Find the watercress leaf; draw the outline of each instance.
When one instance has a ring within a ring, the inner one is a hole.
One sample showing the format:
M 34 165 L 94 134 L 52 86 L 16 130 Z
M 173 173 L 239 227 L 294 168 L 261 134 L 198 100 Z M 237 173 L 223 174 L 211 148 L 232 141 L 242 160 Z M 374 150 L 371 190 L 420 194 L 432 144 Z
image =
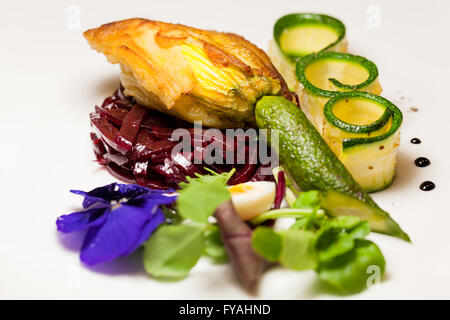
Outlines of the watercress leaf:
M 288 229 L 295 230 L 303 228 L 308 220 L 308 218 L 306 217 L 302 217 L 298 219 L 290 226 L 290 228 Z
M 143 258 L 145 270 L 154 277 L 161 278 L 181 278 L 186 276 L 192 267 L 196 264 L 203 252 L 203 227 L 198 225 L 164 225 L 159 228 L 145 244 L 145 248 Z
M 191 184 L 194 184 L 198 183 L 202 184 L 206 184 L 217 181 L 220 181 L 224 186 L 235 172 L 237 170 L 234 168 L 229 172 L 217 173 L 212 170 L 208 168 L 203 168 L 211 174 L 207 175 L 201 175 L 197 173 L 195 178 L 187 176 L 186 178 L 188 182 L 187 183 L 183 182 L 179 184 L 180 188 L 182 189 Z
M 385 261 L 383 255 L 378 247 L 373 242 L 366 240 L 356 239 L 354 247 L 350 252 L 325 262 L 320 263 L 317 271 L 321 280 L 330 284 L 342 292 L 347 294 L 356 293 L 361 291 L 368 287 L 373 276 L 380 277 L 383 275 L 385 268 Z M 376 270 L 376 275 L 372 270 Z
M 315 246 L 316 234 L 310 231 L 302 230 L 284 230 L 279 233 L 282 239 L 281 250 L 279 258 L 280 263 L 286 267 L 296 270 L 302 270 L 313 269 L 317 267 L 317 254 L 315 250 Z
M 312 229 L 317 219 L 317 214 L 319 207 L 320 206 L 315 206 L 312 214 L 306 217 L 306 221 L 304 227 L 305 230 L 309 230 Z
M 333 219 L 329 220 L 329 225 L 335 228 L 338 228 L 350 234 L 354 238 L 364 239 L 370 232 L 370 224 L 366 221 L 359 218 L 355 216 L 340 216 Z
M 281 251 L 281 244 L 282 240 L 280 235 L 276 233 L 273 229 L 268 227 L 261 226 L 256 228 L 253 232 L 252 237 L 252 247 L 257 253 L 268 261 L 277 262 Z
M 356 226 L 348 231 L 349 234 L 355 239 L 364 239 L 370 232 L 370 224 L 366 221 L 360 221 Z
M 227 261 L 228 257 L 223 243 L 221 237 L 220 231 L 217 225 L 209 225 L 207 229 L 203 233 L 204 242 L 204 246 L 203 253 L 207 256 L 211 257 L 214 261 L 218 263 Z
M 213 214 L 218 205 L 231 199 L 230 194 L 223 182 L 219 180 L 206 183 L 194 183 L 188 185 L 180 191 L 177 200 L 177 206 L 179 214 L 185 219 L 189 219 L 196 222 L 206 223 L 209 216 Z
M 352 250 L 354 246 L 354 241 L 352 235 L 345 233 L 341 229 L 329 227 L 324 227 L 319 233 L 316 243 L 316 249 L 319 254 L 319 261 L 323 262 L 344 254 Z
M 316 190 L 313 190 L 309 191 L 300 193 L 299 197 L 296 200 L 293 205 L 294 208 L 298 208 L 313 207 L 319 205 L 320 199 L 320 192 Z
M 162 210 L 165 216 L 165 219 L 166 223 L 171 224 L 176 224 L 181 223 L 183 219 L 182 219 L 178 213 L 178 211 L 176 208 L 176 206 L 169 208 L 165 206 L 161 206 Z

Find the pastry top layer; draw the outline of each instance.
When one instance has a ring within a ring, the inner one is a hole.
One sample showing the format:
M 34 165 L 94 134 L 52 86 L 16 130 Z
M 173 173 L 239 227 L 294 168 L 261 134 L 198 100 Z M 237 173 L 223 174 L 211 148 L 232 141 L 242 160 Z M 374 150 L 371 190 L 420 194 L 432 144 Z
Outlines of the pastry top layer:
M 138 102 L 150 108 L 174 115 L 191 122 L 202 121 L 204 125 L 220 128 L 231 127 L 241 127 L 253 122 L 253 113 L 254 105 L 258 98 L 264 95 L 282 95 L 293 101 L 296 96 L 288 90 L 285 82 L 270 61 L 266 53 L 237 34 L 201 30 L 181 25 L 136 18 L 110 23 L 87 31 L 83 34 L 93 49 L 104 54 L 110 63 L 120 63 L 122 72 L 121 79 L 125 89 L 125 93 L 134 96 Z

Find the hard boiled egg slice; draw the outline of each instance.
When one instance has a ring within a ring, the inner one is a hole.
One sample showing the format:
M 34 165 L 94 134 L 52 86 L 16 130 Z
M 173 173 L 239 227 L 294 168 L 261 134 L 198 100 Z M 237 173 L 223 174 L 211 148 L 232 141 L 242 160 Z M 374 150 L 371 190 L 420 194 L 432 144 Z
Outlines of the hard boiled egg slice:
M 255 182 L 248 182 L 228 187 L 233 204 L 237 212 L 244 221 L 249 220 L 260 214 L 270 210 L 274 202 L 276 193 L 276 187 L 274 182 L 260 181 Z

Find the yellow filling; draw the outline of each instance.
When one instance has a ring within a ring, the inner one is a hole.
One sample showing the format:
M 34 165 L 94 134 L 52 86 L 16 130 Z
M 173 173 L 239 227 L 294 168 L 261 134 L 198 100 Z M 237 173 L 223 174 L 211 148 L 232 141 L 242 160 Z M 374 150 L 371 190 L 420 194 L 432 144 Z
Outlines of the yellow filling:
M 335 30 L 327 26 L 321 25 L 301 25 L 284 30 L 280 38 L 281 49 L 287 54 L 300 55 L 298 56 L 320 51 L 336 41 L 339 37 Z
M 191 66 L 197 80 L 203 88 L 207 90 L 218 91 L 221 93 L 226 95 L 232 89 L 238 87 L 240 80 L 245 80 L 245 76 L 237 70 L 227 67 L 217 67 L 209 60 L 203 49 L 189 44 L 181 44 L 182 54 L 186 57 Z

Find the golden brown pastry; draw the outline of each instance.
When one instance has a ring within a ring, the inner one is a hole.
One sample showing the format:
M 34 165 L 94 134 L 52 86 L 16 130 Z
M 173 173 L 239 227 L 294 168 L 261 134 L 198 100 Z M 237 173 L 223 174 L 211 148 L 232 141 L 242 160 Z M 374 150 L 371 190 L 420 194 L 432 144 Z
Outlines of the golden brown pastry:
M 106 24 L 98 28 L 88 30 L 84 34 L 92 48 L 105 54 L 109 62 L 121 64 L 121 79 L 126 94 L 135 97 L 140 104 L 178 117 L 191 122 L 200 121 L 206 126 L 221 128 L 242 127 L 254 121 L 254 105 L 258 98 L 264 95 L 282 95 L 293 101 L 295 96 L 287 88 L 286 84 L 263 51 L 243 38 L 235 34 L 201 30 L 181 25 L 135 18 Z

